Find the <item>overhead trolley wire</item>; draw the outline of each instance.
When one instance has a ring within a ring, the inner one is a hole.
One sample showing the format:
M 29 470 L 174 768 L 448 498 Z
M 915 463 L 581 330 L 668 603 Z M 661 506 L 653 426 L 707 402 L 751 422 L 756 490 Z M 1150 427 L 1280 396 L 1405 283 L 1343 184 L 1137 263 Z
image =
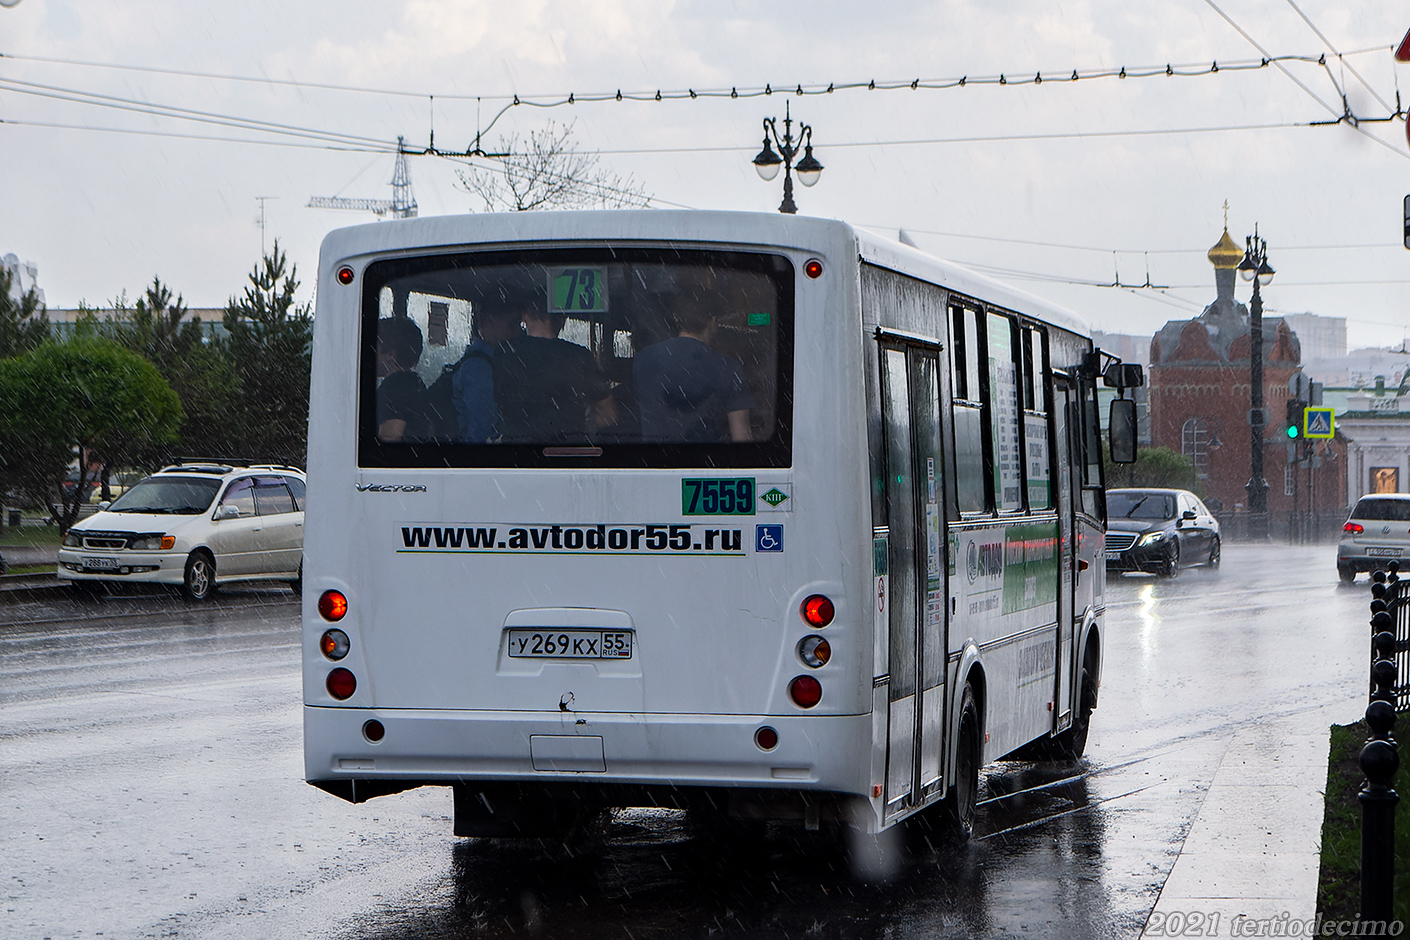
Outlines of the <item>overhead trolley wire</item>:
M 369 137 L 315 129 L 280 123 L 154 103 L 98 93 L 0 77 L 0 90 L 105 108 L 269 133 L 303 137 L 344 144 L 381 145 L 381 141 Z

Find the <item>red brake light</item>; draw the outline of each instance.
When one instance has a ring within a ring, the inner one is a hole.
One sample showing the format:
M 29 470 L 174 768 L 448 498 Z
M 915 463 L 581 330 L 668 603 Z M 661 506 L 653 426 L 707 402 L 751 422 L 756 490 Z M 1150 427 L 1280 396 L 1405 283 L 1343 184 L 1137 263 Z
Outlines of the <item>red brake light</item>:
M 1343 531 L 1351 533 L 1360 533 L 1364 531 L 1364 527 L 1356 523 L 1348 521 L 1343 527 Z
M 804 268 L 805 274 L 811 279 L 817 279 L 823 274 L 823 266 L 821 262 L 815 258 L 805 263 Z
M 329 694 L 334 698 L 340 700 L 345 700 L 353 695 L 356 689 L 356 678 L 348 669 L 339 667 L 331 671 L 326 679 L 326 687 Z
M 352 283 L 354 279 L 354 272 L 352 268 L 347 266 L 342 266 L 337 273 L 337 279 L 341 285 L 348 285 Z
M 321 616 L 327 621 L 339 621 L 346 615 L 348 607 L 347 599 L 341 592 L 334 590 L 328 590 L 321 595 L 318 602 L 318 609 Z
M 788 690 L 789 694 L 794 703 L 803 708 L 811 708 L 818 704 L 822 696 L 822 690 L 820 682 L 811 676 L 803 675 L 795 678 L 789 683 Z
M 800 608 L 800 614 L 804 621 L 815 628 L 822 628 L 831 623 L 835 615 L 835 609 L 831 600 L 824 595 L 812 595 L 805 599 Z

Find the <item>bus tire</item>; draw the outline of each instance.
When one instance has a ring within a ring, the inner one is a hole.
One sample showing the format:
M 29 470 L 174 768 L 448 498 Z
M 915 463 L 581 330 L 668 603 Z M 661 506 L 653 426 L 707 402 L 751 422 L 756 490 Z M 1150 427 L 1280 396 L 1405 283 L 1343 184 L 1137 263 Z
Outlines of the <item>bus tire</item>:
M 949 833 L 956 842 L 966 842 L 972 837 L 978 810 L 978 791 L 982 749 L 980 717 L 971 685 L 967 682 L 963 690 L 957 726 L 956 772 L 954 781 L 943 803 Z
M 1085 664 L 1080 675 L 1080 703 L 1070 727 L 1052 739 L 1051 746 L 1054 758 L 1061 761 L 1075 762 L 1083 756 L 1088 740 L 1091 714 L 1095 707 L 1096 697 L 1096 686 Z
M 186 563 L 181 593 L 189 600 L 198 602 L 208 599 L 215 589 L 215 562 L 206 550 L 197 550 L 190 555 Z

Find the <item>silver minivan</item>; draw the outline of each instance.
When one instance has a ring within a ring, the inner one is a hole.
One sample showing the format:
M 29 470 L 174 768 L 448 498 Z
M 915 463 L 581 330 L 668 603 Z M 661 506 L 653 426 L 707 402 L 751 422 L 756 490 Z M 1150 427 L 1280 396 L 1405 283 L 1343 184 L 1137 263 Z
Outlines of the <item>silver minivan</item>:
M 220 583 L 254 580 L 284 580 L 297 592 L 301 589 L 305 485 L 305 473 L 290 466 L 185 463 L 168 467 L 142 480 L 100 511 L 67 531 L 58 556 L 57 576 L 81 588 L 100 582 L 138 581 L 177 585 L 191 600 L 205 600 Z
M 1360 497 L 1344 526 L 1338 550 L 1337 569 L 1341 581 L 1353 582 L 1357 573 L 1383 569 L 1388 561 L 1404 559 L 1410 551 L 1410 494 L 1377 494 Z

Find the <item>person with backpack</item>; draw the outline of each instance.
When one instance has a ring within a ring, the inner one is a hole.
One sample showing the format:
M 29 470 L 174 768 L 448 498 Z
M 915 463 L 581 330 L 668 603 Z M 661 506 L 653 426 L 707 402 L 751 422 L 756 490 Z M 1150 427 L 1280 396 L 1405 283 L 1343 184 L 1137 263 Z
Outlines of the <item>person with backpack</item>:
M 459 362 L 454 367 L 450 377 L 451 395 L 456 422 L 455 434 L 458 441 L 465 443 L 492 443 L 499 435 L 499 414 L 496 406 L 493 375 L 494 359 L 501 343 L 511 340 L 520 334 L 521 312 L 511 304 L 486 305 L 475 312 L 474 338 Z

